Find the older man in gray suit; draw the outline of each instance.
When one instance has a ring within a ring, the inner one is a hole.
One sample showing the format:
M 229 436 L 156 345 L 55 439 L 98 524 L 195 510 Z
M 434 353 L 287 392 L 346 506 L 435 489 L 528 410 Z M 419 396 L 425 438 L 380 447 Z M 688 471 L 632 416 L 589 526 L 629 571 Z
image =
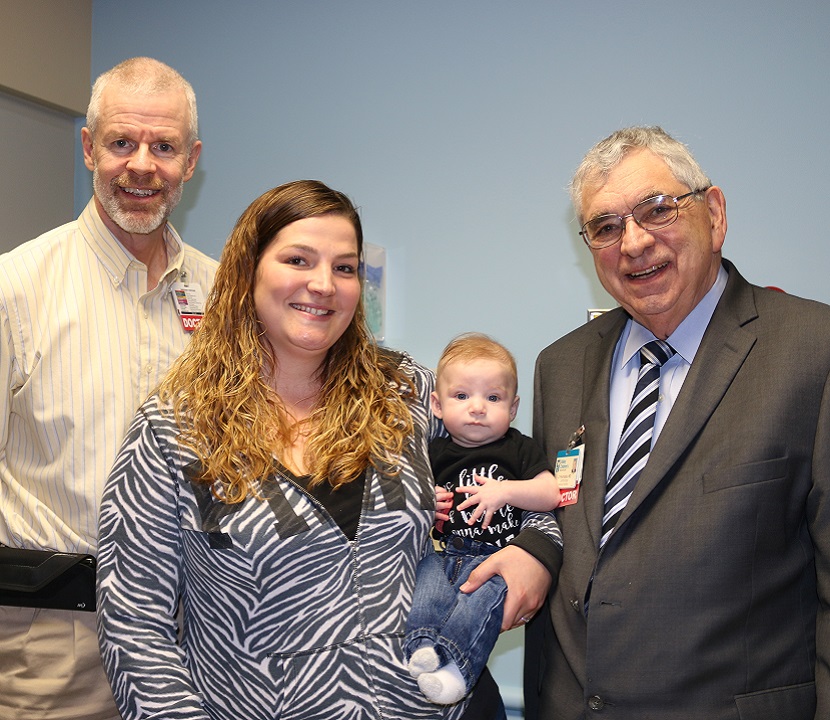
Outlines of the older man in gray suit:
M 541 353 L 536 368 L 534 434 L 552 458 L 562 450 L 582 457 L 582 472 L 564 489 L 568 504 L 557 512 L 565 543 L 561 573 L 548 605 L 529 627 L 526 663 L 527 716 L 533 720 L 573 720 L 592 717 L 622 720 L 828 720 L 830 708 L 830 307 L 751 285 L 720 255 L 727 228 L 724 193 L 711 183 L 686 148 L 659 128 L 630 128 L 615 133 L 590 150 L 572 181 L 572 198 L 601 283 L 621 305 L 557 341 Z M 649 388 L 635 387 L 644 374 Z

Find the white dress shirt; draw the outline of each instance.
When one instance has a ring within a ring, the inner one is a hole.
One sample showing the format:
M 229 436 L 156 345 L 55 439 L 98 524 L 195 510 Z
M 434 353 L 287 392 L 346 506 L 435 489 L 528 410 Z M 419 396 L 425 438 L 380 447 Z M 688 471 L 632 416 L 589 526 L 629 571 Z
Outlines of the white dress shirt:
M 147 292 L 147 269 L 119 243 L 102 221 L 92 200 L 78 219 L 0 256 L 0 383 L 4 406 L 0 415 L 0 543 L 13 546 L 95 554 L 97 545 L 97 512 L 105 481 L 136 408 L 146 399 L 190 339 L 180 321 L 170 287 L 176 281 L 198 284 L 206 295 L 211 286 L 217 262 L 183 243 L 170 224 L 164 229 L 169 264 L 157 287 Z
M 661 368 L 659 394 L 652 445 L 656 442 L 684 382 L 718 302 L 726 286 L 728 274 L 722 265 L 713 286 L 666 341 L 675 350 L 675 354 Z M 610 472 L 639 374 L 639 351 L 647 342 L 657 339 L 652 333 L 633 319 L 629 319 L 617 344 L 612 363 L 610 386 L 610 420 L 607 476 Z

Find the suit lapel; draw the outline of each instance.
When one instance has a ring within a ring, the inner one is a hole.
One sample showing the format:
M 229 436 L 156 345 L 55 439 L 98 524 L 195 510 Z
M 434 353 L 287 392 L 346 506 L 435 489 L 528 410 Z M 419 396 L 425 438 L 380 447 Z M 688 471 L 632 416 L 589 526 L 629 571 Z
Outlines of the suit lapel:
M 728 261 L 723 261 L 730 273 L 727 286 L 705 332 L 700 346 L 681 390 L 618 524 L 622 525 L 644 500 L 665 478 L 671 468 L 715 411 L 747 357 L 756 340 L 755 335 L 743 326 L 757 316 L 751 287 Z

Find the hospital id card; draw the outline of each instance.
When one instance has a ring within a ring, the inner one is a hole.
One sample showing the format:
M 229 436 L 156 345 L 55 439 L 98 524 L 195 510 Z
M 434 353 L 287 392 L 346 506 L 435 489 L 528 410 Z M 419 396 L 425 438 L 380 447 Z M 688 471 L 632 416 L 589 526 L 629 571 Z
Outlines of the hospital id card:
M 582 478 L 584 451 L 584 444 L 565 450 L 561 450 L 557 454 L 554 472 L 560 491 L 560 507 L 575 504 L 577 501 Z

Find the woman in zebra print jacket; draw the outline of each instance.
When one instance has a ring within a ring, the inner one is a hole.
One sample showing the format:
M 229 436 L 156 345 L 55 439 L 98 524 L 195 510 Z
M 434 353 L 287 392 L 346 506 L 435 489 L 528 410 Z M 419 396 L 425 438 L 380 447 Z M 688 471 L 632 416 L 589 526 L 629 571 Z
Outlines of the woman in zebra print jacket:
M 365 327 L 358 271 L 363 239 L 359 217 L 348 198 L 318 182 L 300 180 L 264 193 L 242 214 L 227 243 L 203 321 L 182 357 L 137 414 L 108 479 L 101 510 L 98 589 L 99 636 L 103 660 L 124 720 L 295 720 L 461 718 L 466 704 L 439 709 L 425 700 L 402 664 L 401 642 L 418 560 L 432 548 L 429 533 L 434 511 L 433 483 L 427 460 L 427 442 L 443 430 L 428 409 L 434 376 L 407 356 L 377 348 Z M 513 596 L 508 625 L 537 609 L 550 578 L 536 567 L 549 551 L 541 517 L 508 559 L 516 574 L 503 573 Z M 181 636 L 176 618 L 181 605 Z

